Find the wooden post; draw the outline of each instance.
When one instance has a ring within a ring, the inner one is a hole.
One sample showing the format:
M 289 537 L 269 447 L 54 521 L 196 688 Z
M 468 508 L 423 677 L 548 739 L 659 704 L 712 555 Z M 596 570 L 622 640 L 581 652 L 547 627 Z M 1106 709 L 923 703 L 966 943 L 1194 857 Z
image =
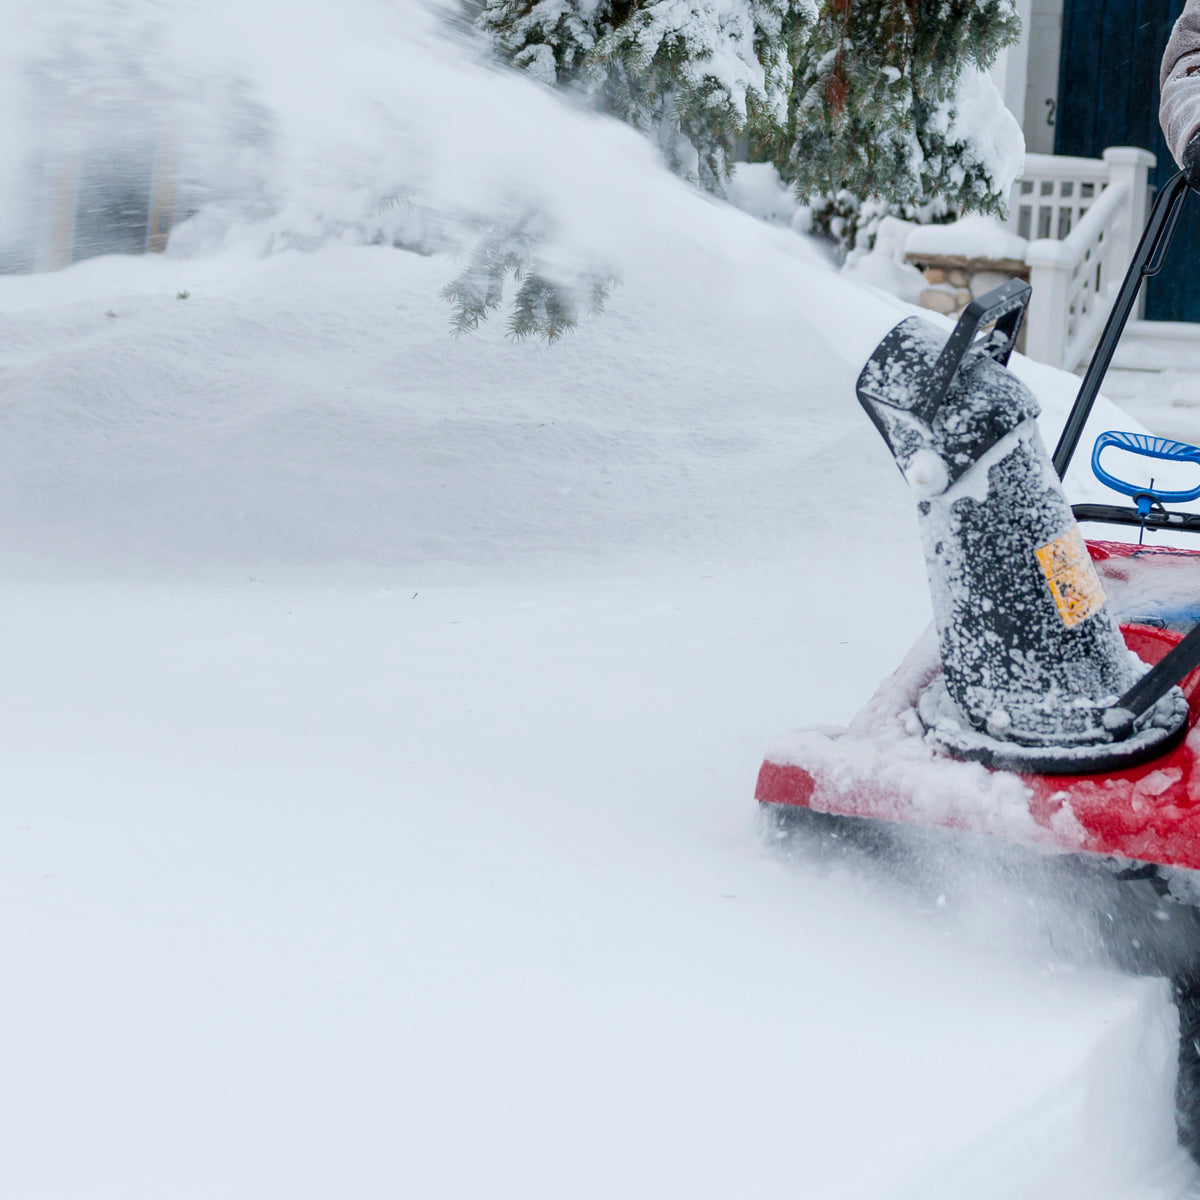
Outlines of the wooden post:
M 51 175 L 51 194 L 48 198 L 50 213 L 39 256 L 38 270 L 59 270 L 71 264 L 73 252 L 74 232 L 78 194 L 80 164 L 78 155 L 68 152 L 62 154 Z
M 158 139 L 155 156 L 147 231 L 146 249 L 150 252 L 161 253 L 165 251 L 173 221 L 175 197 L 175 158 L 173 145 L 164 134 Z

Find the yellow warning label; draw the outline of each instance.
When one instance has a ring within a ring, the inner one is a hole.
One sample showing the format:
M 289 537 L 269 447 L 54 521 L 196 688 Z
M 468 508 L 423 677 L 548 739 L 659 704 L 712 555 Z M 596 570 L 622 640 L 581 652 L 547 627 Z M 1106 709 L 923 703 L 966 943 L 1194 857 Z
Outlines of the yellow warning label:
M 1059 538 L 1036 550 L 1036 555 L 1064 624 L 1070 629 L 1101 608 L 1105 602 L 1102 586 L 1087 550 L 1082 534 L 1076 525 Z

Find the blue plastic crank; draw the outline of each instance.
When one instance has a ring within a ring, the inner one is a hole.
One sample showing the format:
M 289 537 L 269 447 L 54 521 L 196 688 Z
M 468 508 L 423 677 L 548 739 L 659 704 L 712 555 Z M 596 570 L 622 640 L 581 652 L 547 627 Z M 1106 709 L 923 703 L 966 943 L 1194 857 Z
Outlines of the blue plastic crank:
M 1190 490 L 1153 490 L 1142 485 L 1130 483 L 1115 477 L 1102 468 L 1100 461 L 1102 451 L 1109 447 L 1114 447 L 1145 457 L 1176 462 L 1193 463 L 1200 467 L 1200 447 L 1164 438 L 1130 432 L 1108 431 L 1098 436 L 1093 449 L 1091 464 L 1095 476 L 1108 487 L 1134 499 L 1140 516 L 1148 517 L 1154 505 L 1181 503 L 1200 498 L 1200 484 Z

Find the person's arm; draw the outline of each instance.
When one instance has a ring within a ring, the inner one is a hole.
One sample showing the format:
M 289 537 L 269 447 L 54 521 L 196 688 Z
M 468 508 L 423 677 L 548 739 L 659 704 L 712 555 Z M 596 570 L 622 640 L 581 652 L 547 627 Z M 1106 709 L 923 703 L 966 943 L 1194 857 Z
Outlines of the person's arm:
M 1175 25 L 1163 59 L 1160 78 L 1161 90 L 1160 121 L 1170 152 L 1187 173 L 1192 186 L 1200 185 L 1200 0 L 1187 0 L 1184 10 Z

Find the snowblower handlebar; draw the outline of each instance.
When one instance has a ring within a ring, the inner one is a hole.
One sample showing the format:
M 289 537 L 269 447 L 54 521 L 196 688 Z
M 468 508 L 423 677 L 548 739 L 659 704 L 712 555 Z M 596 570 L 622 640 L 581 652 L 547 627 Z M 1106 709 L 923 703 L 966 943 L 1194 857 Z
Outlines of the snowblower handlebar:
M 1113 476 L 1101 466 L 1101 454 L 1106 448 L 1117 448 L 1144 457 L 1174 462 L 1191 463 L 1200 466 L 1200 448 L 1170 439 L 1131 432 L 1107 431 L 1098 436 L 1093 449 L 1091 464 L 1093 472 L 1102 483 L 1116 491 L 1140 501 L 1144 498 L 1157 503 L 1184 503 L 1200 498 L 1200 484 L 1191 489 L 1179 490 L 1163 490 L 1131 483 Z

